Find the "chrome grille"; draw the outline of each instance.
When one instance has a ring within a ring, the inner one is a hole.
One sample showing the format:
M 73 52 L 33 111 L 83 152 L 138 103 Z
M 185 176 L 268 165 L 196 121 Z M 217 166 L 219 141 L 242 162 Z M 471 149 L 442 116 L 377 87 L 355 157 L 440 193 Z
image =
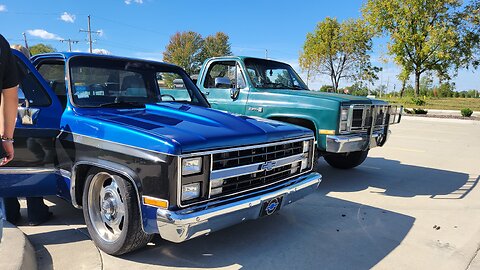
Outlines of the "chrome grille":
M 313 152 L 313 139 L 308 139 L 273 144 L 261 147 L 254 147 L 232 151 L 212 154 L 212 171 L 210 175 L 210 198 L 214 198 L 237 193 L 244 192 L 286 180 L 311 169 Z M 309 146 L 307 152 L 304 152 L 304 141 L 309 141 Z
M 354 132 L 357 131 L 359 132 L 366 131 L 373 125 L 371 121 L 375 122 L 373 126 L 374 130 L 383 129 L 387 124 L 387 116 L 389 109 L 389 105 L 353 105 L 352 112 L 352 119 L 350 127 L 350 131 Z
M 258 148 L 248 149 L 244 150 L 220 153 L 213 155 L 213 170 L 229 168 L 246 165 L 253 163 L 264 162 L 289 156 L 296 154 L 302 153 L 303 141 L 298 141 L 300 142 L 296 142 L 271 146 Z

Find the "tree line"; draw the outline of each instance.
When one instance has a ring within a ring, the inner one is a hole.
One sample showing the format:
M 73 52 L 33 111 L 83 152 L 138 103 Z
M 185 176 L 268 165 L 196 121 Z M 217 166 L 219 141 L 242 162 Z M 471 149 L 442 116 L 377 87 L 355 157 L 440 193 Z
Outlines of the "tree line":
M 402 68 L 398 77 L 402 84 L 399 94 L 404 95 L 407 88 L 406 82 L 413 76 L 414 80 L 414 96 L 420 95 L 422 75 L 433 72 L 440 82 L 440 86 L 447 87 L 445 83 L 455 76 L 460 68 L 478 68 L 480 64 L 480 0 L 473 0 L 464 6 L 460 0 L 437 0 L 433 1 L 415 0 L 367 0 L 361 9 L 362 17 L 339 22 L 334 18 L 328 18 L 318 23 L 314 31 L 307 34 L 305 42 L 299 58 L 300 67 L 307 73 L 307 80 L 317 75 L 326 75 L 331 77 L 333 92 L 339 92 L 339 80 L 348 79 L 356 82 L 358 87 L 377 79 L 377 74 L 381 69 L 371 65 L 372 39 L 376 37 L 389 37 L 387 49 L 394 62 Z

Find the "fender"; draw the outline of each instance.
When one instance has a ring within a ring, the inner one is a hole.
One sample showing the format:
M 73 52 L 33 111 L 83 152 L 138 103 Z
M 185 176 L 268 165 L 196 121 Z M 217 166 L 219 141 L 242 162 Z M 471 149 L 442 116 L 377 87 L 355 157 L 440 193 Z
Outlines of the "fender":
M 81 202 L 81 198 L 77 198 L 77 190 L 76 190 L 78 179 L 78 171 L 81 166 L 85 166 L 95 167 L 108 170 L 119 174 L 123 176 L 132 183 L 135 188 L 136 193 L 139 206 L 141 211 L 141 192 L 142 190 L 140 181 L 137 175 L 129 168 L 120 164 L 114 163 L 110 161 L 104 160 L 98 160 L 92 161 L 84 160 L 75 162 L 72 168 L 72 173 L 70 183 L 70 193 L 73 206 L 78 209 L 82 209 Z M 79 191 L 83 194 L 83 189 Z

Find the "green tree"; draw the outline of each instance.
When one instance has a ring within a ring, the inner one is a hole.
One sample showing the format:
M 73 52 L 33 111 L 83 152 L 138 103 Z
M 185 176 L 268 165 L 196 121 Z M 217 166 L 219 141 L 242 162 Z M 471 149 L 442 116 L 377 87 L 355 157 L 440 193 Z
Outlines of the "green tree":
M 232 55 L 231 48 L 228 35 L 222 32 L 217 32 L 215 35 L 207 36 L 204 40 L 203 46 L 201 52 L 201 59 L 202 63 L 208 58 L 213 57 L 217 57 L 221 56 Z
M 480 0 L 473 0 L 468 4 L 467 4 L 463 10 L 457 14 L 457 20 L 461 23 L 462 37 L 462 41 L 461 43 L 463 47 L 461 49 L 462 54 L 461 63 L 464 67 L 472 66 L 476 68 L 480 67 Z
M 185 69 L 188 74 L 192 75 L 198 73 L 200 69 L 202 62 L 201 57 L 201 53 L 204 40 L 202 39 L 201 35 L 197 33 L 192 31 L 186 32 L 178 32 L 171 36 L 169 43 L 166 47 L 166 49 L 163 54 L 163 59 L 165 62 L 172 63 L 181 67 Z
M 379 71 L 371 66 L 369 53 L 372 47 L 372 33 L 363 20 L 348 20 L 341 23 L 334 18 L 327 17 L 325 20 L 317 24 L 316 28 L 312 33 L 308 33 L 300 55 L 299 62 L 302 70 L 307 71 L 308 75 L 318 74 L 330 76 L 334 91 L 338 92 L 339 82 L 343 79 L 366 79 L 375 78 L 374 73 Z
M 318 90 L 321 92 L 333 92 L 333 87 L 329 85 L 324 85 Z
M 49 53 L 54 52 L 57 50 L 50 45 L 40 43 L 29 47 L 30 52 L 32 56 L 35 55 L 45 53 Z
M 449 68 L 458 67 L 460 50 L 460 27 L 461 23 L 454 15 L 461 4 L 459 0 L 437 0 L 433 1 L 415 0 L 368 0 L 362 10 L 364 17 L 374 28 L 377 32 L 389 35 L 388 51 L 390 55 L 394 56 L 394 61 L 405 70 L 411 70 L 415 77 L 415 95 L 419 96 L 420 86 L 420 76 L 427 71 L 432 71 L 444 76 Z

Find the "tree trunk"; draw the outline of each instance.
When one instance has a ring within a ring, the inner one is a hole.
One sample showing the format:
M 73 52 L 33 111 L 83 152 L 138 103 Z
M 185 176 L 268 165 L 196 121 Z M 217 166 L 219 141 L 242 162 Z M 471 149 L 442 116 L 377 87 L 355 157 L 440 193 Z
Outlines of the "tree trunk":
M 420 77 L 421 73 L 417 71 L 415 73 L 415 97 L 418 97 L 419 95 L 420 81 Z
M 335 76 L 333 75 L 331 75 L 331 79 L 332 83 L 333 92 L 337 93 L 337 85 L 335 80 Z
M 406 81 L 407 80 L 402 80 L 402 86 L 400 92 L 400 97 L 403 97 L 405 91 Z

